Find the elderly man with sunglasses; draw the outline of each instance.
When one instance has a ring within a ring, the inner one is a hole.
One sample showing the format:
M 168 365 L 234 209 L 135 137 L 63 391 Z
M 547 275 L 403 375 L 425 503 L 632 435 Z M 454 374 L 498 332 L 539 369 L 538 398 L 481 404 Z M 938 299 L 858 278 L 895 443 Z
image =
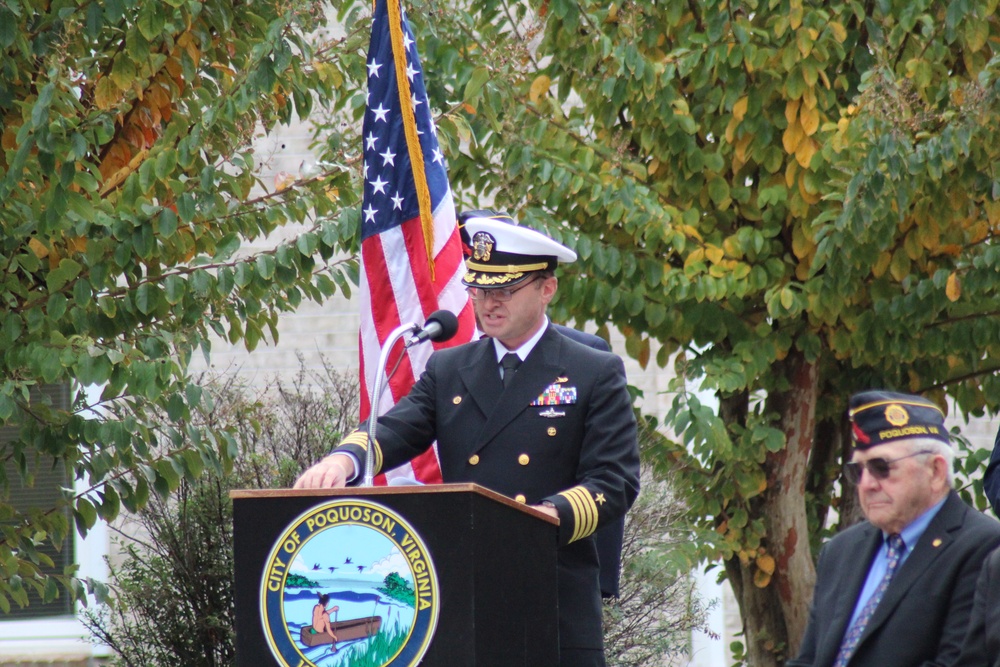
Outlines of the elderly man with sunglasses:
M 637 430 L 622 361 L 613 354 L 592 349 L 558 333 L 547 320 L 546 309 L 559 284 L 553 272 L 559 262 L 575 261 L 575 252 L 535 231 L 485 217 L 465 220 L 472 247 L 464 280 L 486 339 L 433 353 L 412 391 L 378 420 L 377 442 L 369 443 L 363 427 L 350 434 L 333 452 L 303 474 L 295 485 L 300 488 L 343 486 L 357 477 L 358 465 L 371 446 L 377 473 L 404 463 L 436 443 L 444 482 L 475 482 L 559 519 L 558 583 L 560 667 L 601 667 L 605 664 L 598 559 L 593 532 L 620 519 L 636 498 L 639 485 Z
M 940 407 L 923 397 L 884 391 L 867 391 L 852 396 L 849 409 L 854 445 L 851 461 L 845 466 L 845 479 L 856 484 L 860 506 L 867 520 L 838 534 L 822 548 L 817 566 L 817 577 L 809 622 L 798 658 L 787 663 L 791 667 L 886 667 L 951 666 L 957 661 L 970 618 L 976 581 L 987 553 L 1000 542 L 1000 523 L 966 505 L 953 490 L 953 453 Z

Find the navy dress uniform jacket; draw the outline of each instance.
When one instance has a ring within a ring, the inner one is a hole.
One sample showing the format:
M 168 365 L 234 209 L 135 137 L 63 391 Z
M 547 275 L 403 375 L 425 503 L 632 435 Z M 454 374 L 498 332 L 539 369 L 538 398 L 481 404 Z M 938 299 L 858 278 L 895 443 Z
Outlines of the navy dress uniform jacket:
M 996 549 L 988 556 L 983 566 L 977 583 L 971 622 L 961 656 L 955 667 L 1000 667 L 1000 549 Z
M 998 431 L 987 469 L 984 474 L 983 480 L 984 492 L 991 504 L 994 512 L 998 516 L 1000 516 L 1000 431 Z
M 485 339 L 433 353 L 410 393 L 379 419 L 374 455 L 375 473 L 398 466 L 429 448 L 436 438 L 442 475 L 446 483 L 473 482 L 528 504 L 551 501 L 560 517 L 558 567 L 560 648 L 601 649 L 603 644 L 597 555 L 592 535 L 598 528 L 620 519 L 636 498 L 640 481 L 637 430 L 621 358 L 571 341 L 549 326 L 518 370 L 509 388 L 503 389 L 492 339 Z M 368 442 L 361 431 L 349 435 L 339 447 L 363 461 Z
M 625 519 L 624 515 L 617 520 L 600 528 L 595 532 L 594 537 L 599 563 L 599 579 L 602 598 L 618 597 L 620 589 L 621 553 L 623 548 Z M 554 323 L 553 327 L 561 334 L 575 341 L 601 351 L 611 352 L 611 348 L 605 340 L 599 336 Z
M 1000 522 L 973 510 L 952 490 L 937 514 L 894 576 L 863 633 L 855 653 L 849 663 L 849 667 L 888 667 L 952 666 L 957 660 L 969 622 L 977 577 L 987 553 L 1000 542 Z M 881 530 L 867 522 L 862 522 L 833 537 L 822 549 L 817 566 L 817 578 L 809 622 L 799 656 L 787 663 L 788 667 L 829 667 L 834 662 L 871 562 L 883 541 Z

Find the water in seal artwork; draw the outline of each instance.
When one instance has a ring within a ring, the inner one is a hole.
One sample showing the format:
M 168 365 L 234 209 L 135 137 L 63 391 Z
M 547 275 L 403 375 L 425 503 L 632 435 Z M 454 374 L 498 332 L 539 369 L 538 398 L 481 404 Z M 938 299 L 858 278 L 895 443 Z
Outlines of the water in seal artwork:
M 357 499 L 337 499 L 315 506 L 294 519 L 272 547 L 260 583 L 260 611 L 268 645 L 280 665 L 290 667 L 349 667 L 362 664 L 383 667 L 415 667 L 428 648 L 438 621 L 440 590 L 431 558 L 420 536 L 402 517 L 378 503 Z

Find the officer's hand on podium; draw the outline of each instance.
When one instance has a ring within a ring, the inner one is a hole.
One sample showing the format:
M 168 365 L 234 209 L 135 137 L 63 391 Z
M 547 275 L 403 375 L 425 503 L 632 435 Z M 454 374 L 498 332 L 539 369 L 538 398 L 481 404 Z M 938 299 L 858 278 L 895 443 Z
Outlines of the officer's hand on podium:
M 348 482 L 355 477 L 355 467 L 352 458 L 347 455 L 334 453 L 326 457 L 305 471 L 294 484 L 294 488 L 298 489 L 319 488 L 343 488 Z

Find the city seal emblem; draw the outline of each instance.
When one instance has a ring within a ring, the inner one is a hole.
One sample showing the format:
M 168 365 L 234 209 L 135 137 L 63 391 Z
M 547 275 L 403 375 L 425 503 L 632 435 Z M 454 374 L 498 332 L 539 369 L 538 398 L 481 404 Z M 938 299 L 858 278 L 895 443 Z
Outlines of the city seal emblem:
M 344 667 L 361 664 L 383 667 L 415 667 L 424 656 L 436 628 L 439 612 L 439 591 L 436 572 L 424 542 L 406 520 L 380 504 L 360 499 L 335 499 L 312 508 L 295 519 L 272 546 L 260 583 L 260 611 L 267 642 L 279 665 L 286 667 Z

